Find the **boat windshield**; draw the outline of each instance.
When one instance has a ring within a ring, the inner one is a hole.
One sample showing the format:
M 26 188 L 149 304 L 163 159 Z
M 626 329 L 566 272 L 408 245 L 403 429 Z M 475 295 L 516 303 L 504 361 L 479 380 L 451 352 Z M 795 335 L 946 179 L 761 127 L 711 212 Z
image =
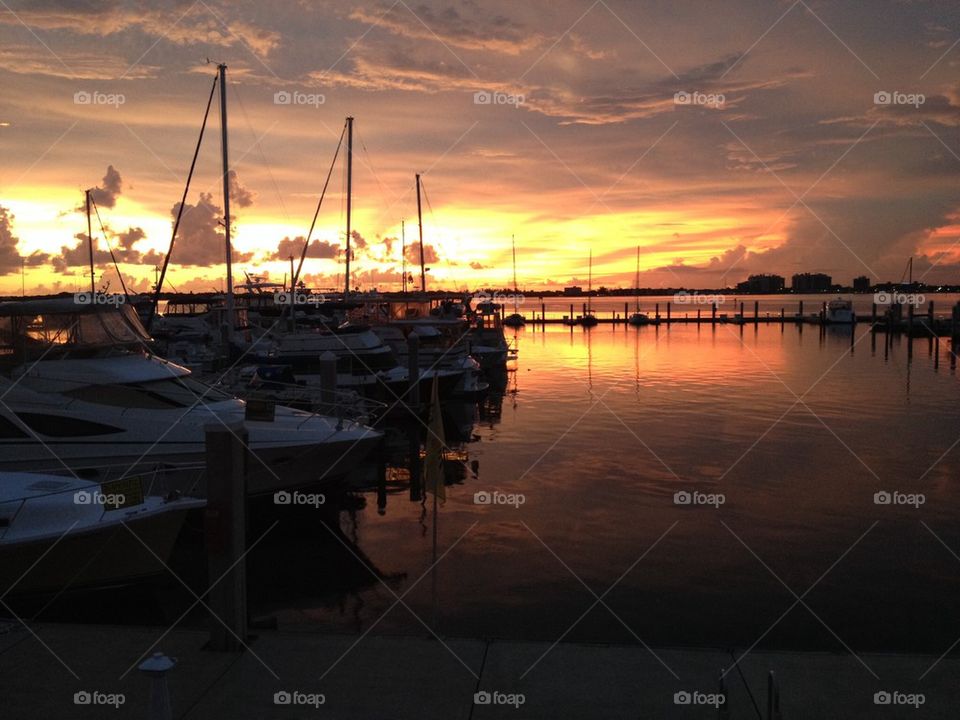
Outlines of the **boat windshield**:
M 42 306 L 31 307 L 27 304 L 0 314 L 0 356 L 21 360 L 31 359 L 58 349 L 62 351 L 85 350 L 119 347 L 141 346 L 151 340 L 131 306 L 121 305 L 107 308 L 63 305 L 46 307 Z

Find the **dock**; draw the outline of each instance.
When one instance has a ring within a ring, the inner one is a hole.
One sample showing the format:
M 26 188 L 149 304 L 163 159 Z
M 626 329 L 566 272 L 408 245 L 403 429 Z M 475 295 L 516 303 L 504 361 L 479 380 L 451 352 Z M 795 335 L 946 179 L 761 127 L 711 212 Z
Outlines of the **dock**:
M 829 326 L 825 301 L 813 312 L 801 301 L 789 312 L 785 305 L 774 311 L 761 311 L 756 300 L 750 308 L 742 301 L 736 313 L 722 312 L 717 305 L 663 304 L 656 303 L 643 327 L 654 327 L 662 325 L 755 325 L 764 324 Z M 950 315 L 937 315 L 934 310 L 934 303 L 930 302 L 924 312 L 916 312 L 912 306 L 883 309 L 874 304 L 869 315 L 856 318 L 854 325 L 868 326 L 872 331 L 923 337 L 949 337 L 960 341 L 960 302 L 952 308 Z M 526 318 L 526 323 L 534 329 L 548 325 L 562 325 L 572 327 L 580 324 L 579 319 L 591 311 L 587 302 L 578 305 L 570 304 L 566 314 L 548 311 L 544 303 L 540 304 L 539 313 L 535 308 Z M 612 325 L 628 324 L 633 311 L 627 302 L 622 311 L 592 312 L 597 324 Z M 506 312 L 500 307 L 501 316 Z
M 455 720 L 587 718 L 635 720 L 639 718 L 768 718 L 768 691 L 772 671 L 779 698 L 779 719 L 955 718 L 960 696 L 955 679 L 960 669 L 960 658 L 919 655 L 786 652 L 675 648 L 647 649 L 641 645 L 594 645 L 445 638 L 370 635 L 337 635 L 288 629 L 258 631 L 244 652 L 213 652 L 203 649 L 210 634 L 204 630 L 103 626 L 10 623 L 0 633 L 0 679 L 3 715 L 11 720 L 31 718 L 150 718 L 151 679 L 134 668 L 142 656 L 158 651 L 178 661 L 166 676 L 172 718 L 184 720 L 236 720 L 244 718 L 338 718 L 354 720 Z M 85 692 L 124 698 L 117 707 L 74 704 L 74 694 Z M 726 710 L 713 706 L 724 670 Z M 906 701 L 921 702 L 919 711 Z

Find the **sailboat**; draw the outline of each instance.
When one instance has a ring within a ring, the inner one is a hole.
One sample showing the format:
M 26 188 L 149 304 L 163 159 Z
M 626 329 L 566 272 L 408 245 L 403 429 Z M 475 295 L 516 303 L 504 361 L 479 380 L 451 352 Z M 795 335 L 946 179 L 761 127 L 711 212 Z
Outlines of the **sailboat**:
M 640 312 L 639 289 L 640 257 L 640 246 L 638 246 L 636 257 L 636 276 L 635 280 L 636 308 L 634 313 L 629 316 L 628 323 L 634 326 L 638 326 L 652 324 L 656 324 L 657 321 L 650 319 L 648 315 Z
M 588 291 L 587 310 L 580 320 L 580 324 L 586 327 L 592 327 L 598 324 L 598 319 L 592 313 L 592 250 L 591 248 L 589 258 L 588 283 Z
M 521 327 L 525 325 L 525 319 L 523 315 L 518 312 L 518 305 L 519 301 L 518 294 L 516 270 L 516 260 L 515 239 L 512 235 L 511 241 L 512 247 L 513 276 L 514 312 L 503 320 L 503 324 L 509 327 Z

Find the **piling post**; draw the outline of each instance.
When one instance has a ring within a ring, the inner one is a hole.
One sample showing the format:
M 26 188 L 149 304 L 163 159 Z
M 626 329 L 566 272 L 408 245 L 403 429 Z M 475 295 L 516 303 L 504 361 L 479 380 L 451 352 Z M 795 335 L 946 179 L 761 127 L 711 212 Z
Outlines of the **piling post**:
M 420 378 L 419 353 L 419 336 L 414 332 L 410 332 L 407 338 L 408 352 L 408 392 L 407 390 L 408 405 L 414 412 L 418 411 L 420 404 L 419 382 Z
M 701 310 L 698 306 L 697 311 L 697 324 L 699 328 L 699 326 L 701 322 Z
M 739 305 L 739 311 L 740 319 L 743 320 L 744 318 L 744 303 L 741 301 Z
M 668 324 L 670 323 L 671 319 L 671 303 L 669 300 L 666 304 L 666 319 Z
M 804 304 L 802 300 L 799 300 L 798 314 L 797 318 L 799 323 L 803 323 L 803 318 Z
M 208 592 L 211 615 L 209 648 L 214 651 L 235 652 L 242 650 L 247 638 L 246 566 L 244 558 L 246 538 L 246 477 L 248 434 L 243 423 L 224 424 L 218 423 L 205 427 L 207 491 L 207 505 L 204 517 L 209 582 L 215 583 Z
M 912 302 L 908 306 L 907 335 L 908 333 L 907 344 L 907 350 L 908 358 L 912 357 L 913 341 L 913 332 L 914 310 L 914 306 Z
M 625 301 L 624 306 L 624 320 L 626 321 L 629 316 L 629 303 Z
M 659 303 L 655 303 L 655 318 L 659 323 L 660 317 L 660 307 Z
M 719 720 L 729 720 L 730 715 L 728 691 L 725 680 L 726 669 L 721 669 L 718 682 L 718 696 L 723 699 L 718 707 L 718 716 Z
M 545 303 L 541 301 L 541 324 L 545 324 L 546 317 L 545 310 Z
M 785 308 L 781 306 L 780 315 L 780 321 L 781 325 L 783 325 L 785 321 Z
M 930 327 L 933 328 L 934 312 L 934 300 L 929 301 L 927 315 Z
M 320 356 L 319 361 L 320 371 L 319 375 L 320 379 L 320 400 L 325 409 L 332 408 L 336 403 L 337 373 L 337 359 L 335 354 L 328 350 Z
M 758 323 L 759 319 L 759 301 L 754 300 L 754 322 L 755 326 Z
M 877 313 L 877 306 L 876 302 L 872 303 L 871 316 L 871 321 L 872 331 L 876 333 Z
M 173 716 L 166 675 L 176 664 L 176 659 L 167 657 L 162 652 L 158 652 L 138 666 L 138 670 L 146 675 L 150 680 L 151 689 L 150 696 L 150 702 L 148 710 L 148 720 L 172 720 Z
M 570 316 L 571 322 L 574 318 L 574 306 L 571 302 L 570 307 L 570 313 L 569 318 Z
M 770 671 L 768 675 L 767 692 L 767 720 L 782 720 L 782 715 L 780 709 L 780 693 L 778 684 L 774 672 Z
M 716 324 L 717 306 L 716 302 L 714 302 L 711 306 L 712 314 L 712 318 L 711 316 L 712 323 Z

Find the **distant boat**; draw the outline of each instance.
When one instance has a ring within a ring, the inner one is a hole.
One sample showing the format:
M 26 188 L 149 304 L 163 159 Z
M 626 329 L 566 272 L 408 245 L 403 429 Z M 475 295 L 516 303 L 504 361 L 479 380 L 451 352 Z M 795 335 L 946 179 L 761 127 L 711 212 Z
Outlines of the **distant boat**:
M 838 298 L 837 300 L 830 301 L 827 306 L 825 322 L 829 324 L 855 324 L 856 318 L 851 301 Z
M 516 270 L 516 257 L 515 240 L 513 235 L 511 239 L 512 249 L 513 273 L 514 312 L 503 320 L 503 325 L 510 327 L 520 327 L 525 325 L 525 319 L 523 315 L 518 312 L 518 296 Z
M 636 326 L 658 324 L 658 320 L 652 320 L 649 316 L 644 313 L 640 312 L 639 295 L 639 275 L 640 253 L 640 248 L 638 245 L 637 251 L 635 286 L 636 300 L 636 310 L 628 319 L 629 324 Z
M 205 501 L 192 498 L 144 496 L 138 478 L 128 478 L 113 484 L 103 484 L 62 476 L 19 472 L 2 472 L 0 476 L 0 588 L 15 594 L 59 592 L 66 588 L 85 588 L 120 584 L 163 572 L 188 511 L 204 507 Z
M 598 325 L 598 320 L 592 313 L 592 249 L 591 247 L 589 258 L 588 283 L 588 296 L 586 313 L 579 319 L 581 325 L 585 327 L 592 327 Z

